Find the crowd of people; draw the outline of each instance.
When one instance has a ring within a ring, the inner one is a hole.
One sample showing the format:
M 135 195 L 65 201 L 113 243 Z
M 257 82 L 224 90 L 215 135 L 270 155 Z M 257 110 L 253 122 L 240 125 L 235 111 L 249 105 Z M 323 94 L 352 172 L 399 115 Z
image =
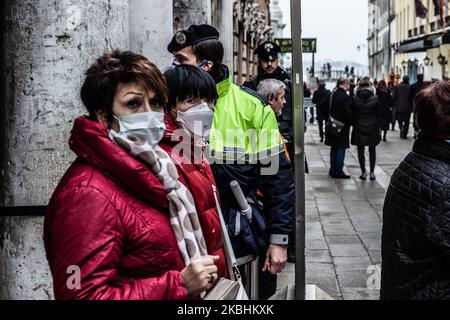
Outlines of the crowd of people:
M 383 80 L 378 82 L 376 86 L 367 78 L 360 79 L 357 86 L 352 91 L 350 80 L 343 78 L 338 80 L 336 88 L 331 92 L 327 90 L 324 82 L 320 82 L 318 90 L 314 94 L 313 101 L 317 106 L 320 140 L 331 147 L 331 164 L 330 175 L 334 178 L 351 178 L 342 171 L 346 148 L 350 148 L 350 143 L 358 147 L 358 156 L 362 173 L 359 179 L 366 180 L 367 176 L 365 165 L 365 147 L 369 147 L 370 163 L 370 179 L 375 180 L 374 172 L 376 155 L 376 147 L 382 140 L 386 141 L 386 136 L 391 124 L 394 131 L 395 120 L 398 121 L 401 139 L 407 139 L 412 113 L 415 140 L 413 149 L 400 164 L 392 176 L 386 196 L 383 209 L 381 288 L 380 298 L 384 300 L 395 300 L 408 299 L 421 300 L 450 299 L 449 257 L 450 233 L 450 82 L 446 80 L 429 83 L 424 81 L 423 75 L 419 75 L 417 83 L 410 85 L 407 75 L 398 86 L 394 87 Z M 323 130 L 325 121 L 327 129 Z
M 295 260 L 294 234 L 295 222 L 295 191 L 292 166 L 293 142 L 291 87 L 289 76 L 277 63 L 278 46 L 272 42 L 264 42 L 255 52 L 259 58 L 259 74 L 243 86 L 234 85 L 232 72 L 223 63 L 224 49 L 217 30 L 209 25 L 195 25 L 176 33 L 166 49 L 175 57 L 172 66 L 163 73 L 146 57 L 129 51 L 114 50 L 99 57 L 86 72 L 79 95 L 89 114 L 75 120 L 69 143 L 77 158 L 63 176 L 50 201 L 45 219 L 44 238 L 47 258 L 52 274 L 56 299 L 203 299 L 221 278 L 240 277 L 244 284 L 249 280 L 244 266 L 259 260 L 259 299 L 268 299 L 276 292 L 278 273 L 282 272 L 288 260 Z M 229 237 L 239 270 L 232 266 L 231 254 L 227 254 L 225 232 Z M 69 269 L 74 266 L 80 269 L 79 280 L 69 285 Z M 231 185 L 237 182 L 245 198 L 237 198 Z M 244 214 L 243 201 L 251 208 L 251 214 Z M 222 217 L 226 225 L 225 229 L 220 226 Z
M 332 92 L 326 88 L 325 81 L 320 81 L 318 88 L 313 94 L 312 103 L 316 105 L 320 141 L 331 147 L 330 156 L 330 177 L 337 179 L 350 179 L 349 175 L 345 174 L 343 170 L 346 150 L 352 145 L 356 146 L 358 150 L 358 158 L 361 170 L 360 179 L 365 180 L 375 180 L 376 148 L 381 141 L 387 142 L 387 134 L 389 130 L 395 131 L 395 123 L 398 122 L 401 139 L 407 139 L 410 125 L 411 114 L 413 113 L 413 102 L 418 93 L 429 85 L 424 79 L 423 75 L 419 73 L 416 84 L 410 85 L 408 76 L 404 76 L 403 82 L 395 87 L 392 82 L 388 83 L 384 80 L 371 82 L 368 77 L 362 78 L 355 84 L 353 79 L 342 78 L 338 79 L 336 87 Z M 343 124 L 338 134 L 330 126 L 330 130 L 326 130 L 327 126 L 337 123 L 330 120 L 330 118 Z M 370 171 L 368 175 L 365 164 L 365 150 L 368 146 Z M 414 138 L 419 130 L 414 123 Z
M 172 66 L 163 73 L 148 58 L 130 51 L 115 50 L 98 57 L 85 73 L 79 96 L 89 115 L 75 119 L 68 145 L 77 157 L 60 181 L 50 200 L 44 224 L 44 240 L 56 299 L 152 299 L 167 300 L 204 298 L 222 278 L 236 277 L 246 283 L 250 280 L 245 271 L 248 264 L 258 262 L 259 299 L 269 299 L 277 289 L 277 277 L 288 261 L 295 262 L 295 205 L 292 85 L 288 74 L 278 64 L 279 46 L 267 40 L 257 48 L 258 74 L 240 86 L 233 83 L 233 75 L 223 62 L 224 50 L 217 29 L 208 25 L 194 25 L 176 33 L 166 49 L 175 57 Z M 407 137 L 412 104 L 415 100 L 415 127 L 418 137 L 413 151 L 394 175 L 385 207 L 385 223 L 383 231 L 383 298 L 406 296 L 414 290 L 413 285 L 401 287 L 412 274 L 403 256 L 410 255 L 408 260 L 435 272 L 437 277 L 446 272 L 446 260 L 437 250 L 447 250 L 448 242 L 440 243 L 442 232 L 436 221 L 446 224 L 449 211 L 449 138 L 449 83 L 445 82 L 427 87 L 420 76 L 418 84 L 410 86 L 406 76 L 402 84 L 393 89 L 382 80 L 375 87 L 369 78 L 360 79 L 356 85 L 347 78 L 338 79 L 336 88 L 330 92 L 322 81 L 314 94 L 321 141 L 331 147 L 330 176 L 337 179 L 350 178 L 343 171 L 346 148 L 357 145 L 362 179 L 375 180 L 376 147 L 386 136 L 394 115 L 399 122 L 402 138 Z M 427 297 L 442 291 L 438 284 L 432 284 L 422 296 Z M 433 246 L 435 256 L 425 261 L 420 260 L 428 246 Z M 365 147 L 370 154 L 370 173 L 365 168 Z M 74 266 L 79 269 L 79 279 L 74 282 L 70 272 Z M 410 221 L 407 210 L 422 224 L 415 227 Z M 415 174 L 421 177 L 414 186 L 407 181 Z M 231 246 L 237 261 L 235 267 L 227 249 Z M 431 244 L 418 243 L 426 234 Z M 437 180 L 440 184 L 430 184 L 427 179 Z M 392 201 L 397 196 L 404 202 Z M 410 206 L 416 200 L 417 207 Z

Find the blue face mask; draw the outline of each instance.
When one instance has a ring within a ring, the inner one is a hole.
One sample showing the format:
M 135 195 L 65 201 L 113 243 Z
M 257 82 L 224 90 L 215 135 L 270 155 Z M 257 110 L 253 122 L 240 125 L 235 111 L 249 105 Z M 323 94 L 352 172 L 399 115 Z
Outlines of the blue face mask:
M 114 118 L 118 120 L 120 128 L 119 134 L 124 136 L 131 135 L 138 138 L 143 141 L 146 141 L 151 147 L 155 147 L 162 139 L 166 128 L 164 121 L 164 113 L 160 112 L 144 112 L 121 116 L 118 117 L 114 115 Z

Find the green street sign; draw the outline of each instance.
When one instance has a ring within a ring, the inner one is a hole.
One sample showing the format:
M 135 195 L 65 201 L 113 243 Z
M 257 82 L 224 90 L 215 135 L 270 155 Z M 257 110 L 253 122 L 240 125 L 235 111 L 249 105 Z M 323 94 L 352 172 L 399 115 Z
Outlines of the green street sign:
M 317 51 L 317 39 L 315 38 L 304 38 L 303 40 L 302 38 L 302 43 L 303 53 L 316 53 Z M 273 41 L 278 45 L 279 45 L 281 49 L 281 53 L 287 53 L 292 52 L 292 39 L 284 38 L 278 38 Z

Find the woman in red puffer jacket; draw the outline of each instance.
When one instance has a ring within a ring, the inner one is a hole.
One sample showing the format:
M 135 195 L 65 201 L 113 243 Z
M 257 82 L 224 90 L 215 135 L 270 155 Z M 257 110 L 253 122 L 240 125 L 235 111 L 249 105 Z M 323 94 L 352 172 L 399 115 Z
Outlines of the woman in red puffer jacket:
M 154 65 L 142 56 L 127 52 L 114 51 L 99 58 L 86 73 L 86 79 L 81 91 L 82 99 L 91 116 L 76 119 L 69 143 L 77 158 L 65 174 L 50 200 L 44 226 L 44 238 L 47 258 L 52 271 L 55 299 L 153 299 L 166 300 L 198 298 L 199 294 L 210 289 L 218 278 L 227 274 L 221 239 L 221 230 L 212 192 L 206 189 L 215 183 L 208 167 L 192 167 L 192 172 L 183 172 L 187 167 L 176 163 L 180 176 L 180 180 L 192 193 L 209 254 L 186 265 L 169 218 L 169 202 L 164 187 L 149 167 L 135 158 L 110 139 L 110 131 L 121 132 L 139 124 L 136 117 L 148 119 L 147 123 L 163 123 L 163 107 L 167 100 L 167 90 L 163 76 Z M 148 127 L 146 139 L 149 144 L 157 144 L 162 138 L 162 126 Z M 174 146 L 165 144 L 163 148 L 170 151 Z

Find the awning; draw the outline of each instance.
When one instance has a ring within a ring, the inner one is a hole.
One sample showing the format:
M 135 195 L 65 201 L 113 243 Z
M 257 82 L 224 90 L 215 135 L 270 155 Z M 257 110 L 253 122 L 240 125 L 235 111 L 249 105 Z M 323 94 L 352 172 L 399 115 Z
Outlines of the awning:
M 438 47 L 445 44 L 450 44 L 450 33 L 446 33 L 446 34 L 436 37 L 433 40 L 432 38 L 433 43 L 433 47 Z
M 428 49 L 435 48 L 440 46 L 444 44 L 450 44 L 450 32 L 443 34 L 437 34 L 431 35 L 408 41 L 400 45 L 395 51 L 401 53 L 420 52 L 424 52 Z
M 400 53 L 417 52 L 421 52 L 434 47 L 434 41 L 430 39 L 419 39 L 421 40 L 417 40 L 406 43 L 401 44 L 397 49 L 396 51 Z

